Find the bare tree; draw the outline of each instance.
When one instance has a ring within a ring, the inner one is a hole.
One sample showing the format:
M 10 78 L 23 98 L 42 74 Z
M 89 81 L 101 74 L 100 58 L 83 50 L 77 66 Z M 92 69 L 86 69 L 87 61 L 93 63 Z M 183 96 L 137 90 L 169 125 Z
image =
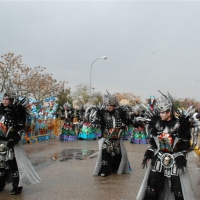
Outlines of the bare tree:
M 177 108 L 181 108 L 186 109 L 190 106 L 192 105 L 195 108 L 199 111 L 200 111 L 200 102 L 198 102 L 194 99 L 186 98 L 182 99 L 180 98 L 178 99 L 174 99 L 175 103 L 175 105 Z
M 17 89 L 18 94 L 23 96 L 28 94 L 29 96 L 34 98 L 37 100 L 43 100 L 48 97 L 52 96 L 56 96 L 58 95 L 60 91 L 65 90 L 64 87 L 65 81 L 61 81 L 57 82 L 52 76 L 52 74 L 45 73 L 46 68 L 38 66 L 33 68 L 28 67 L 22 64 L 22 62 L 21 55 L 17 56 L 16 57 L 13 53 L 9 53 L 2 56 L 0 57 L 4 60 L 0 62 L 0 89 L 2 93 L 8 84 L 9 86 L 12 82 L 12 86 Z M 65 89 L 70 91 L 70 88 Z
M 136 102 L 137 101 L 141 98 L 140 97 L 135 95 L 131 93 L 116 93 L 114 94 L 117 99 L 119 102 L 124 99 L 126 99 L 130 106 L 135 106 Z
M 64 88 L 64 80 L 62 83 L 61 81 L 59 82 L 52 77 L 52 74 L 44 73 L 45 68 L 39 66 L 32 69 L 33 68 L 28 68 L 25 70 L 26 72 L 24 79 L 23 89 L 25 92 L 26 90 L 29 95 L 37 100 L 42 100 L 48 97 L 53 96 L 57 96 Z
M 23 67 L 23 65 L 21 61 L 21 55 L 17 56 L 14 55 L 14 53 L 9 53 L 2 56 L 1 57 L 3 61 L 0 61 L 0 92 L 3 92 L 10 83 L 10 81 L 14 79 L 14 77 L 18 74 L 19 70 L 19 69 Z

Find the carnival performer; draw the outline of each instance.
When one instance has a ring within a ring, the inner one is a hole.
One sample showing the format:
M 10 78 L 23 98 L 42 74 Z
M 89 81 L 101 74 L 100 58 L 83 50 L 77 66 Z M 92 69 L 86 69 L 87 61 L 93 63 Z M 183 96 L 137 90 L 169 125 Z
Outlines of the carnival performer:
M 32 165 L 27 157 L 25 152 L 22 147 L 21 141 L 21 137 L 20 132 L 24 130 L 25 126 L 26 119 L 29 114 L 26 106 L 25 105 L 26 98 L 19 100 L 16 95 L 11 89 L 8 89 L 3 96 L 3 101 L 0 106 L 0 166 L 0 192 L 4 189 L 6 182 L 12 182 L 13 187 L 10 193 L 12 195 L 16 195 L 21 193 L 23 186 L 40 182 L 40 179 L 38 175 L 35 171 Z
M 133 132 L 131 136 L 130 141 L 131 143 L 140 144 L 147 144 L 148 142 L 147 138 L 148 138 L 146 133 L 145 132 L 145 121 L 143 120 L 144 116 L 144 113 L 145 111 L 142 105 L 138 104 L 133 108 L 133 113 L 131 115 L 131 119 L 135 121 L 133 129 Z
M 152 110 L 154 110 L 156 103 L 156 99 L 154 95 L 150 95 L 150 98 L 148 100 L 148 108 Z
M 127 124 L 125 128 L 122 132 L 122 139 L 124 140 L 128 140 L 129 139 L 130 129 L 132 128 L 133 130 L 133 126 L 129 124 L 127 127 Z M 132 109 L 132 107 L 128 105 L 121 105 L 120 103 L 120 105 L 126 113 L 128 117 L 131 117 Z
M 108 95 L 105 95 L 104 100 L 105 105 L 100 108 L 96 106 L 91 109 L 90 113 L 87 108 L 86 115 L 90 115 L 89 119 L 92 127 L 101 127 L 102 134 L 102 138 L 98 141 L 99 145 L 99 151 L 97 160 L 95 168 L 93 175 L 99 175 L 103 177 L 108 176 L 112 172 L 117 172 L 117 174 L 129 173 L 131 171 L 127 154 L 127 152 L 123 143 L 121 136 L 123 130 L 128 123 L 128 118 L 125 111 L 119 104 L 116 98 L 112 95 L 108 93 Z
M 92 106 L 87 105 L 87 107 L 85 113 L 87 113 L 84 117 L 82 126 L 80 130 L 79 137 L 80 140 L 85 139 L 91 139 L 96 140 L 97 138 L 101 138 L 101 131 L 99 126 L 95 126 L 95 128 L 90 122 L 90 115 L 91 117 L 94 113 L 95 115 L 96 110 L 98 110 L 102 107 L 99 105 L 99 106 L 95 108 Z M 90 113 L 89 115 L 88 113 L 88 109 Z M 92 107 L 93 109 L 90 108 Z
M 145 153 L 142 165 L 143 169 L 147 164 L 148 160 L 151 160 L 151 164 L 148 166 L 147 171 L 137 197 L 136 200 L 190 200 L 194 200 L 191 184 L 189 178 L 187 166 L 187 161 L 186 156 L 190 150 L 191 128 L 192 121 L 194 127 L 196 122 L 191 120 L 195 110 L 191 106 L 184 115 L 181 115 L 175 107 L 173 97 L 169 93 L 165 95 L 159 91 L 163 96 L 160 100 L 157 100 L 157 109 L 153 111 L 150 109 L 146 112 L 147 120 L 149 124 L 150 141 L 149 142 L 150 146 Z
M 67 102 L 62 106 L 60 118 L 64 120 L 64 123 L 61 129 L 60 138 L 62 140 L 76 140 L 77 138 L 77 136 L 75 130 L 74 121 L 78 121 L 77 120 L 76 116 L 77 112 L 74 112 L 72 105 Z
M 79 122 L 82 123 L 83 123 L 85 114 L 85 109 L 83 105 L 82 104 L 78 110 Z
M 80 112 L 80 110 L 79 106 L 76 106 L 76 109 L 74 106 L 73 117 L 73 127 L 76 134 L 78 136 L 79 133 L 82 126 L 82 116 L 79 114 L 84 114 Z

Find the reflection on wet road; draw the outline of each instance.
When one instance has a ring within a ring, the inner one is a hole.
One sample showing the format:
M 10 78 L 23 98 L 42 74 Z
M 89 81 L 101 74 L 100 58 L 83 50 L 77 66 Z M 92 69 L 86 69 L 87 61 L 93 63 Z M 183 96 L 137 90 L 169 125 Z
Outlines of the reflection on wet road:
M 130 174 L 118 175 L 114 173 L 107 177 L 93 176 L 93 171 L 95 166 L 98 153 L 98 141 L 86 141 L 82 140 L 66 142 L 63 142 L 58 139 L 53 139 L 49 141 L 36 144 L 28 144 L 23 146 L 32 164 L 42 180 L 39 184 L 24 187 L 22 193 L 18 196 L 10 196 L 9 192 L 12 186 L 11 184 L 6 185 L 5 189 L 0 194 L 0 200 L 10 199 L 11 200 L 33 200 L 37 199 L 42 200 L 87 200 L 98 200 L 102 199 L 107 200 L 132 200 L 136 199 L 137 193 L 142 182 L 146 170 L 141 168 L 141 164 L 144 153 L 148 147 L 148 145 L 132 144 L 128 141 L 124 141 L 128 154 L 129 161 L 133 171 Z M 200 199 L 200 192 L 199 188 L 200 184 L 200 162 L 199 155 L 193 152 L 188 155 L 188 164 L 190 172 L 191 181 L 196 199 L 194 200 Z
M 96 152 L 94 150 L 90 150 L 82 149 L 83 150 L 77 149 L 66 149 L 62 151 L 62 156 L 60 160 L 60 161 L 64 161 L 68 159 L 73 159 L 82 160 L 87 158 Z
M 99 152 L 95 150 L 81 149 L 64 149 L 59 153 L 55 153 L 50 157 L 42 157 L 36 156 L 38 157 L 33 157 L 32 156 L 31 161 L 34 166 L 36 166 L 44 162 L 46 162 L 50 160 L 55 161 L 59 159 L 59 161 L 66 161 L 70 159 L 82 160 L 90 158 L 96 157 L 98 153 Z M 40 149 L 39 149 L 40 151 L 42 150 Z

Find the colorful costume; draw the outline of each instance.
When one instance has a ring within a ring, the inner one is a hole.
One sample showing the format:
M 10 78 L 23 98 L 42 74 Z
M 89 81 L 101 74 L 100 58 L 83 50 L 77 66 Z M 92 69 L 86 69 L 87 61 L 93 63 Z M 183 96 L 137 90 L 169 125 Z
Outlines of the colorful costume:
M 147 144 L 148 142 L 148 137 L 146 133 L 145 132 L 145 125 L 144 120 L 141 119 L 144 117 L 144 111 L 139 104 L 135 106 L 133 110 L 133 115 L 132 113 L 131 117 L 135 122 L 133 129 L 133 132 L 131 136 L 130 141 L 131 143 L 140 144 Z
M 91 127 L 90 123 L 88 122 L 83 122 L 83 125 L 80 131 L 79 135 L 79 139 L 97 139 L 97 134 L 94 132 L 96 131 L 95 128 Z
M 79 135 L 79 139 L 92 139 L 96 140 L 97 138 L 101 137 L 101 131 L 100 127 L 94 126 L 96 127 L 92 126 L 91 125 L 90 120 L 95 113 L 95 111 L 96 109 L 100 109 L 100 107 L 95 107 L 97 108 L 90 109 L 92 107 L 88 107 L 86 110 L 85 116 L 83 121 L 83 125 L 80 131 Z
M 74 110 L 68 102 L 66 103 L 65 103 L 61 111 L 61 115 L 60 118 L 64 120 L 64 123 L 61 129 L 60 138 L 62 140 L 77 140 L 77 135 L 75 131 L 75 127 L 74 122 L 77 122 L 78 120 L 77 112 L 74 111 Z

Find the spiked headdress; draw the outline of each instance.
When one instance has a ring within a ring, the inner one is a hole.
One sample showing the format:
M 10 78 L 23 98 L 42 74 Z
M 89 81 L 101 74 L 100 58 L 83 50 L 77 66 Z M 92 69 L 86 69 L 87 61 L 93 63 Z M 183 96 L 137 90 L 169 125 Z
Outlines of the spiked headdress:
M 65 102 L 63 106 L 64 107 L 66 107 L 71 108 L 71 104 L 69 102 Z
M 134 112 L 137 113 L 135 112 L 141 113 L 142 109 L 142 107 L 141 106 L 137 104 L 133 109 Z
M 18 96 L 16 90 L 10 85 L 9 87 L 8 85 L 4 91 L 3 97 L 7 97 L 6 96 L 11 100 L 12 100 L 13 105 L 18 99 Z
M 114 96 L 115 95 L 111 95 L 107 90 L 107 95 L 104 96 L 104 104 L 107 105 L 119 106 L 119 102 L 117 100 Z
M 174 110 L 174 101 L 173 97 L 169 94 L 169 91 L 167 95 L 165 95 L 161 92 L 158 90 L 163 96 L 160 100 L 158 98 L 157 101 L 157 107 L 160 112 L 164 112 L 167 111 L 173 112 Z

